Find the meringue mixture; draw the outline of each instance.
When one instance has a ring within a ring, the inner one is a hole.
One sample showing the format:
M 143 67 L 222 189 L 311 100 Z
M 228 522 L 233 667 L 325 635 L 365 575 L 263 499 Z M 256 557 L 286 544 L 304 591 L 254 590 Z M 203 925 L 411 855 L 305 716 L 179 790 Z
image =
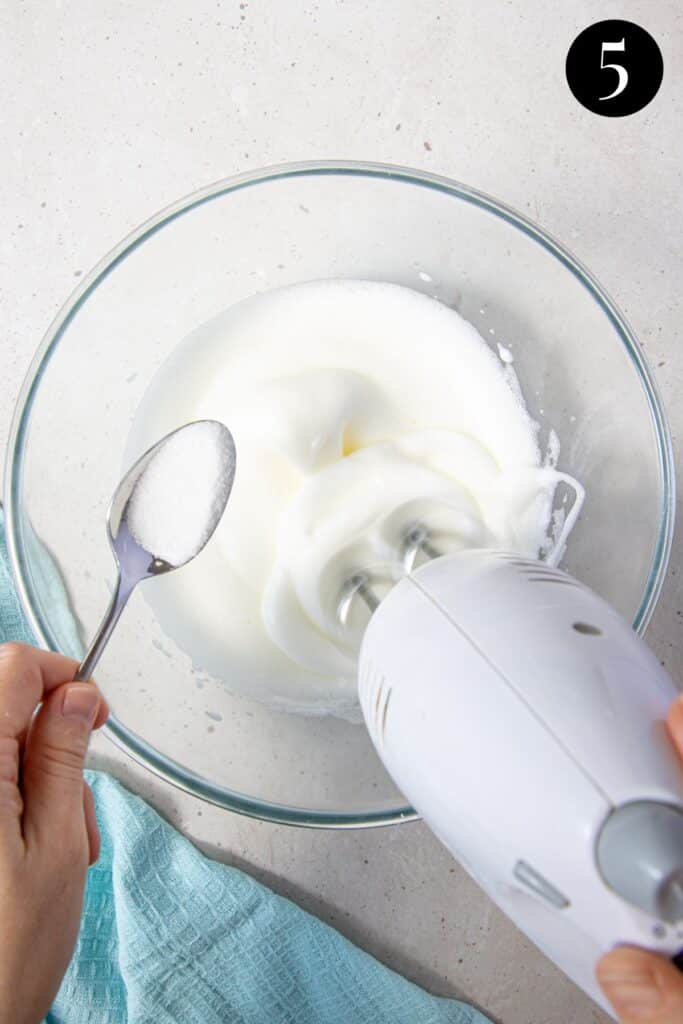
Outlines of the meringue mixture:
M 508 350 L 498 359 L 470 323 L 439 301 L 400 285 L 354 280 L 324 280 L 268 291 L 235 305 L 188 336 L 156 374 L 137 413 L 126 454 L 130 462 L 164 434 L 189 421 L 209 418 L 227 424 L 236 442 L 237 470 L 230 502 L 215 534 L 200 556 L 177 573 L 144 586 L 145 594 L 165 632 L 190 656 L 195 666 L 222 679 L 232 691 L 288 710 L 356 717 L 356 659 L 335 628 L 335 611 L 345 579 L 370 566 L 398 566 L 405 532 L 419 522 L 447 551 L 462 547 L 496 547 L 557 562 L 584 496 L 580 485 L 556 470 L 558 439 L 551 438 L 552 458 L 543 458 L 537 441 L 538 428 L 525 409 Z M 560 479 L 570 484 L 576 497 L 568 515 L 553 510 L 553 494 Z

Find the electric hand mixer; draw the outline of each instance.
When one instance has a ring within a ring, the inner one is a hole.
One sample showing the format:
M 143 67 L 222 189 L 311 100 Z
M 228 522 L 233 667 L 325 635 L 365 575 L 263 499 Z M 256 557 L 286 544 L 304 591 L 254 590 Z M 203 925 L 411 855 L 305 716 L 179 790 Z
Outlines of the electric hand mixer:
M 375 747 L 390 775 L 444 845 L 527 936 L 583 989 L 609 1011 L 594 976 L 598 957 L 618 944 L 634 944 L 675 957 L 683 947 L 683 773 L 665 729 L 666 711 L 678 692 L 648 647 L 605 601 L 570 576 L 543 563 L 496 551 L 469 550 L 441 557 L 418 530 L 414 545 L 432 559 L 395 583 L 381 600 L 370 575 L 358 572 L 347 582 L 338 611 L 342 621 L 360 603 L 373 612 L 362 639 L 359 662 L 359 692 L 364 717 Z
M 424 526 L 413 526 L 402 535 L 403 572 L 354 572 L 335 595 L 333 621 L 348 640 L 361 637 L 358 676 L 360 703 L 372 740 L 390 775 L 448 849 L 511 919 L 586 992 L 609 1010 L 594 978 L 598 956 L 619 943 L 631 943 L 675 957 L 683 948 L 683 772 L 665 731 L 664 718 L 677 690 L 645 644 L 605 601 L 568 575 L 542 562 L 496 551 L 468 550 L 444 556 Z M 227 503 L 235 472 L 235 446 L 225 426 L 206 421 L 174 431 L 142 456 L 120 483 L 110 511 L 109 534 L 122 573 L 110 608 L 76 679 L 89 677 L 137 580 L 175 569 L 202 549 Z M 208 445 L 214 479 L 184 511 L 181 525 L 188 533 L 181 557 L 166 556 L 166 518 L 153 517 L 154 535 L 146 543 L 131 534 L 129 518 L 141 501 L 145 510 L 178 502 L 173 490 L 184 483 L 173 452 L 193 430 L 195 445 Z M 171 453 L 170 476 L 155 471 Z

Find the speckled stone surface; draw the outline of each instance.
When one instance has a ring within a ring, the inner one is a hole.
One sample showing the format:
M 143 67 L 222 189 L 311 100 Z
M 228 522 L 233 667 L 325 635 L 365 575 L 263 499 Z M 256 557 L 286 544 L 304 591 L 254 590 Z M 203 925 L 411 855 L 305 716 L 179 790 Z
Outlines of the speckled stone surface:
M 676 0 L 576 0 L 571 4 L 533 0 L 331 0 L 284 4 L 275 0 L 175 2 L 159 7 L 118 0 L 45 4 L 27 0 L 5 5 L 0 13 L 3 175 L 0 197 L 0 300 L 2 311 L 2 374 L 0 378 L 0 448 L 5 442 L 13 402 L 32 353 L 52 316 L 82 274 L 137 223 L 175 198 L 227 174 L 281 161 L 332 157 L 383 160 L 438 171 L 489 192 L 532 217 L 571 247 L 612 293 L 635 328 L 658 379 L 676 443 L 683 431 L 683 353 L 680 346 L 683 213 L 682 208 L 683 16 Z M 597 1024 L 608 1019 L 538 954 L 482 895 L 421 824 L 346 834 L 294 830 L 243 819 L 203 804 L 146 775 L 105 741 L 97 741 L 90 759 L 136 789 L 211 855 L 236 863 L 330 922 L 363 947 L 433 992 L 465 996 L 506 1024 Z M 589 23 L 607 17 L 631 18 L 652 32 L 664 53 L 665 79 L 659 95 L 647 109 L 624 120 L 599 118 L 577 105 L 564 82 L 564 59 L 571 40 Z M 678 681 L 682 681 L 683 558 L 677 538 L 665 591 L 649 633 L 650 641 Z

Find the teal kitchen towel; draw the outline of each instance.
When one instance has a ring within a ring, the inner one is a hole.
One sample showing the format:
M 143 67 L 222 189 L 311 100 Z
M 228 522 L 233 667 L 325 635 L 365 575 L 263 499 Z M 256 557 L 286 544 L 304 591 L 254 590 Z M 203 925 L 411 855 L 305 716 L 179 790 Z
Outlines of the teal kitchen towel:
M 489 1024 L 483 1015 L 463 1003 L 431 996 L 358 949 L 332 929 L 238 870 L 208 859 L 141 800 L 103 772 L 87 772 L 93 790 L 102 840 L 101 858 L 89 871 L 81 930 L 72 961 L 46 1024 Z M 32 641 L 8 571 L 2 514 L 0 510 L 0 640 Z M 44 591 L 63 604 L 63 616 L 70 616 L 58 572 L 47 555 L 43 555 Z

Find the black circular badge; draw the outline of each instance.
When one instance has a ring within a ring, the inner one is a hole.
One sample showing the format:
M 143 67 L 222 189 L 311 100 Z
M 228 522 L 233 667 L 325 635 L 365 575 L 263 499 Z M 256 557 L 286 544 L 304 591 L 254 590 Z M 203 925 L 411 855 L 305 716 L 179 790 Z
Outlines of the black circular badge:
M 583 30 L 572 43 L 566 58 L 566 78 L 574 97 L 585 107 L 594 113 L 610 117 L 620 117 L 632 114 L 644 108 L 658 92 L 663 78 L 663 59 L 658 44 L 648 32 L 632 22 L 619 20 L 604 20 L 596 23 Z

